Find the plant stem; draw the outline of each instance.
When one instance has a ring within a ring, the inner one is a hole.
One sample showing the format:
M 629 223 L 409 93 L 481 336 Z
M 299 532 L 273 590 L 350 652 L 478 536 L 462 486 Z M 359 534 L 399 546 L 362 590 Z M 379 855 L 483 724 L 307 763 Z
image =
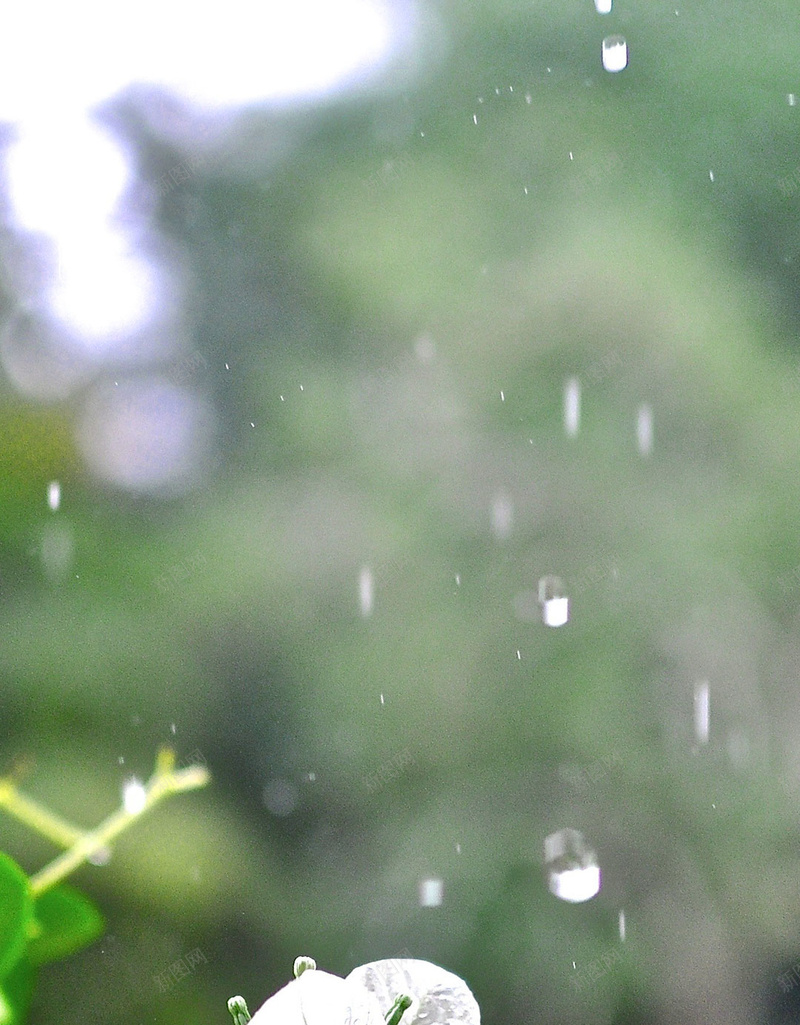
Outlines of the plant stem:
M 126 810 L 124 806 L 115 811 L 94 830 L 78 833 L 67 850 L 30 879 L 31 893 L 36 896 L 60 882 L 87 860 L 90 856 L 108 845 L 134 821 L 165 797 L 171 794 L 201 787 L 209 781 L 210 776 L 206 768 L 198 765 L 176 770 L 174 752 L 164 747 L 158 754 L 155 771 L 145 787 L 141 806 L 132 811 Z
M 31 799 L 20 794 L 12 780 L 7 778 L 0 780 L 0 807 L 5 808 L 12 816 L 61 847 L 69 848 L 83 835 L 83 831 L 62 819 Z
M 403 1014 L 413 1002 L 411 997 L 405 993 L 396 998 L 391 1008 L 386 1012 L 385 1019 L 386 1025 L 398 1025 Z

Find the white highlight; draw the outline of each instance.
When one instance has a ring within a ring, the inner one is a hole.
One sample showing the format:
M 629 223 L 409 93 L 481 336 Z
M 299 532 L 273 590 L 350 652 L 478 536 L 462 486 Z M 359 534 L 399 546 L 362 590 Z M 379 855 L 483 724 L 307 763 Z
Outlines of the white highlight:
M 137 778 L 133 777 L 125 782 L 122 793 L 123 797 L 123 807 L 126 812 L 133 815 L 141 813 L 146 806 L 146 801 L 147 797 L 144 785 Z
M 612 35 L 603 39 L 602 44 L 602 63 L 605 70 L 612 73 L 621 71 L 627 66 L 628 60 L 628 52 L 626 40 L 622 35 Z
M 152 322 L 163 291 L 176 292 L 174 282 L 164 289 L 165 270 L 134 251 L 156 202 L 151 188 L 143 207 L 125 226 L 113 220 L 136 172 L 126 150 L 94 118 L 94 111 L 134 86 L 148 102 L 147 116 L 155 130 L 195 152 L 220 151 L 236 115 L 250 105 L 314 99 L 357 84 L 377 72 L 405 40 L 412 23 L 410 2 L 399 4 L 384 0 L 294 0 L 289 4 L 253 4 L 248 0 L 231 0 L 223 7 L 180 0 L 128 0 L 113 8 L 100 0 L 76 0 L 68 5 L 32 0 L 4 11 L 4 35 L 14 43 L 5 48 L 0 66 L 0 121 L 14 123 L 15 135 L 4 157 L 10 220 L 16 231 L 43 234 L 58 271 L 38 298 L 37 307 L 61 323 L 72 337 L 94 352 L 106 350 Z M 161 89 L 176 97 L 157 111 Z
M 607 14 L 611 12 L 612 8 L 612 0 L 594 0 L 596 11 L 601 14 Z
M 374 606 L 374 594 L 373 577 L 371 571 L 368 567 L 363 567 L 360 572 L 359 579 L 359 602 L 361 615 L 366 618 L 372 614 Z
M 649 405 L 644 404 L 639 407 L 637 418 L 637 442 L 640 455 L 647 456 L 651 455 L 653 444 L 653 424 L 652 411 Z
M 579 903 L 591 899 L 601 890 L 601 876 L 594 852 L 589 848 L 582 834 L 575 829 L 563 829 L 546 837 L 544 842 L 545 860 L 548 870 L 548 881 L 551 892 L 560 899 L 573 903 Z
M 419 898 L 420 906 L 425 907 L 429 907 L 440 906 L 443 901 L 443 880 L 436 878 L 431 878 L 421 881 L 419 889 Z
M 60 483 L 57 481 L 51 481 L 48 486 L 47 500 L 49 508 L 53 511 L 57 511 L 60 505 L 61 493 Z
M 565 430 L 568 436 L 574 436 L 578 434 L 580 419 L 580 401 L 581 397 L 580 384 L 578 378 L 570 378 L 566 384 L 564 394 L 564 422 Z
M 710 695 L 709 684 L 707 680 L 696 683 L 694 697 L 694 721 L 696 737 L 701 744 L 708 743 L 710 720 Z
M 556 576 L 546 576 L 541 578 L 539 582 L 538 599 L 542 612 L 542 619 L 545 625 L 552 627 L 561 627 L 569 620 L 569 601 L 564 589 L 563 582 Z

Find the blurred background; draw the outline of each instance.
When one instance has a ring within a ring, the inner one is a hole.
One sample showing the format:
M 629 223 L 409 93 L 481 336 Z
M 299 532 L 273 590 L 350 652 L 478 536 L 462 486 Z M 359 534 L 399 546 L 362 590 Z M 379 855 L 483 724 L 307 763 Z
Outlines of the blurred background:
M 188 1025 L 227 1021 L 226 998 L 242 992 L 252 1011 L 289 979 L 294 956 L 307 953 L 336 975 L 382 957 L 432 960 L 468 981 L 487 1025 L 800 1022 L 800 564 L 798 331 L 800 327 L 800 10 L 787 0 L 710 2 L 603 0 L 438 0 L 304 4 L 300 24 L 286 27 L 273 3 L 251 24 L 237 7 L 183 13 L 188 43 L 168 20 L 147 22 L 147 37 L 167 58 L 69 98 L 54 78 L 35 112 L 9 108 L 2 137 L 2 339 L 0 353 L 0 774 L 25 763 L 24 791 L 87 828 L 113 811 L 125 779 L 149 777 L 158 746 L 172 744 L 181 763 L 207 763 L 213 784 L 160 806 L 116 845 L 112 859 L 73 878 L 108 917 L 101 942 L 41 972 L 31 1022 Z M 3 816 L 0 845 L 32 873 L 54 856 L 53 848 Z M 109 162 L 74 147 L 44 115 L 63 106 L 58 125 L 101 125 Z M 116 253 L 140 262 L 117 280 L 142 286 L 124 296 L 99 274 Z M 231 73 L 264 48 L 263 75 L 236 92 Z M 114 237 L 94 206 L 114 167 Z M 194 22 L 208 17 L 216 31 L 195 51 Z M 37 168 L 48 209 L 24 197 Z M 194 72 L 178 75 L 179 54 L 192 50 Z M 24 140 L 49 142 L 24 164 Z

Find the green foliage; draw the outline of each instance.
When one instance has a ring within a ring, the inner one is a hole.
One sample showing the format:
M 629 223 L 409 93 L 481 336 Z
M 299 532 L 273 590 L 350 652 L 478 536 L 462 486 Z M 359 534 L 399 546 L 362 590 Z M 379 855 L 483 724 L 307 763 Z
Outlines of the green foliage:
M 34 971 L 37 966 L 72 954 L 97 939 L 103 930 L 103 917 L 90 901 L 71 887 L 63 884 L 34 897 L 31 881 L 22 869 L 7 855 L 0 853 L 0 1025 L 15 1025 L 23 1020 L 34 982 Z
M 0 807 L 44 836 L 65 847 L 65 852 L 31 878 L 8 854 L 0 852 L 0 1025 L 21 1025 L 27 1012 L 38 967 L 72 955 L 98 938 L 104 930 L 103 917 L 93 903 L 76 889 L 62 881 L 94 852 L 105 846 L 146 810 L 170 794 L 204 785 L 209 777 L 205 768 L 197 766 L 175 769 L 175 753 L 167 747 L 159 751 L 154 772 L 145 789 L 144 800 L 136 812 L 121 808 L 90 833 L 84 833 L 19 792 L 12 778 L 0 779 Z

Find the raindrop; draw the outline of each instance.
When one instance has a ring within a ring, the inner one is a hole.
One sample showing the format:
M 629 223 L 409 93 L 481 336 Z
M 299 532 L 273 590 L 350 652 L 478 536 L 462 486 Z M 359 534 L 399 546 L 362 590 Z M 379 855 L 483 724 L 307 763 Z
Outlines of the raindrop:
M 419 898 L 420 906 L 425 907 L 433 907 L 442 905 L 443 895 L 443 880 L 436 878 L 429 878 L 421 881 L 419 889 Z
M 374 605 L 373 579 L 371 571 L 368 567 L 362 567 L 359 578 L 359 600 L 361 615 L 367 617 L 371 615 Z
M 170 730 L 173 735 L 176 733 L 176 724 L 171 722 L 170 726 Z
M 513 506 L 511 501 L 504 493 L 500 493 L 493 499 L 492 510 L 492 530 L 496 538 L 502 540 L 508 537 L 511 531 L 513 520 Z
M 60 483 L 57 481 L 51 481 L 48 486 L 48 497 L 47 499 L 49 508 L 53 511 L 57 511 L 60 505 L 61 491 Z
M 594 852 L 589 847 L 584 837 L 579 831 L 566 828 L 546 837 L 544 843 L 545 857 L 550 891 L 560 899 L 573 903 L 583 902 L 593 897 L 599 892 L 601 885 L 600 869 Z
M 460 854 L 461 852 L 461 845 L 462 844 L 458 843 L 455 845 L 456 853 Z
M 694 718 L 695 732 L 697 739 L 700 743 L 707 743 L 709 734 L 709 684 L 707 680 L 703 680 L 698 682 L 695 686 L 694 701 Z
M 713 170 L 709 170 L 709 178 L 712 183 L 715 179 Z
M 626 929 L 625 924 L 625 912 L 622 910 L 620 910 L 619 915 L 619 930 L 620 940 L 624 942 Z
M 797 94 L 789 93 L 787 96 L 787 101 L 790 106 L 796 106 L 798 102 Z
M 539 581 L 538 599 L 542 612 L 542 619 L 544 624 L 553 627 L 563 626 L 569 619 L 568 599 L 562 579 L 555 576 L 543 576 Z
M 382 706 L 385 704 L 384 695 L 382 692 L 380 695 L 380 702 Z
M 147 796 L 144 785 L 136 777 L 132 777 L 123 784 L 123 806 L 125 811 L 129 814 L 133 815 L 141 813 L 146 806 Z
M 564 422 L 565 430 L 568 436 L 574 436 L 578 433 L 580 416 L 580 384 L 577 378 L 570 378 L 565 385 L 564 398 Z
M 103 846 L 87 857 L 87 860 L 93 865 L 100 867 L 107 865 L 111 859 L 112 853 L 111 849 L 107 846 Z
M 627 66 L 628 60 L 628 53 L 626 39 L 620 35 L 612 35 L 603 39 L 602 44 L 602 63 L 605 70 L 611 72 L 618 72 L 622 70 Z
M 601 14 L 606 14 L 611 12 L 612 8 L 612 0 L 594 0 L 596 11 Z
M 49 578 L 53 580 L 61 578 L 69 569 L 72 562 L 74 544 L 72 530 L 63 524 L 50 523 L 45 530 L 42 539 L 40 552 L 43 566 Z
M 637 424 L 637 441 L 639 452 L 644 456 L 650 456 L 653 444 L 653 427 L 652 412 L 649 405 L 644 404 L 638 409 Z

